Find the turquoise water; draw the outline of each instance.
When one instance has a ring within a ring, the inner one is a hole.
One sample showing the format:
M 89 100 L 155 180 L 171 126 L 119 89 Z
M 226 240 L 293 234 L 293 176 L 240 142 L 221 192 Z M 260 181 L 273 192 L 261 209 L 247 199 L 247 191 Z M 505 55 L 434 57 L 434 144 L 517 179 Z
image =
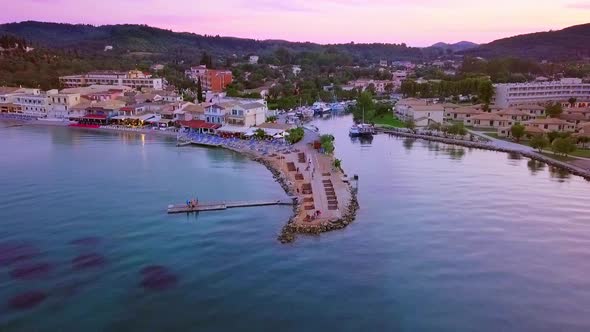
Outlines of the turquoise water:
M 590 182 L 511 155 L 379 135 L 370 142 L 351 141 L 347 136 L 349 117 L 316 122 L 322 130 L 335 133 L 337 153 L 347 171 L 360 176 L 358 220 L 345 230 L 314 237 L 300 237 L 294 244 L 282 245 L 275 239 L 291 212 L 287 206 L 230 210 L 190 216 L 165 214 L 166 205 L 197 195 L 200 200 L 285 198 L 284 192 L 263 166 L 225 150 L 186 147 L 176 148 L 173 140 L 130 134 L 109 134 L 62 128 L 0 127 L 0 244 L 16 242 L 32 245 L 41 252 L 31 259 L 0 268 L 0 331 L 212 331 L 245 330 L 320 331 L 324 330 L 467 331 L 587 331 L 590 327 L 590 224 Z M 164 265 L 179 278 L 176 286 L 161 292 L 142 289 L 140 268 L 152 264 Z M 32 309 L 12 310 L 7 303 L 12 296 L 31 290 L 45 291 L 47 299 Z M 48 262 L 52 268 L 48 274 L 33 280 L 13 279 L 10 271 L 29 262 Z M 89 251 L 105 256 L 106 264 L 82 271 L 72 269 L 71 259 Z M 71 240 L 87 236 L 101 238 L 96 246 L 73 246 Z

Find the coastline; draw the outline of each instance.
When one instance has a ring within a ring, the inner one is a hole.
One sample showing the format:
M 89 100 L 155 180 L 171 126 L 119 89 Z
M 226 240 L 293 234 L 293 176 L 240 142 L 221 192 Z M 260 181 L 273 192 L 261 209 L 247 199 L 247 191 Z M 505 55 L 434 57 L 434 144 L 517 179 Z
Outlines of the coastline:
M 283 244 L 290 243 L 296 240 L 296 234 L 318 235 L 322 233 L 343 229 L 355 220 L 357 211 L 359 207 L 356 190 L 350 184 L 346 184 L 346 188 L 350 196 L 346 204 L 341 208 L 342 212 L 341 216 L 337 218 L 325 218 L 312 223 L 303 221 L 307 213 L 304 208 L 304 195 L 297 193 L 297 180 L 294 175 L 284 169 L 281 164 L 271 157 L 264 157 L 250 151 L 243 151 L 229 147 L 221 146 L 221 147 L 248 157 L 266 167 L 271 173 L 274 179 L 283 189 L 288 196 L 296 197 L 293 207 L 293 213 L 287 222 L 283 227 L 277 238 Z M 343 170 L 336 170 L 338 176 L 344 176 Z M 329 158 L 334 159 L 331 155 Z
M 559 161 L 535 152 L 526 152 L 513 149 L 503 148 L 498 147 L 483 143 L 459 140 L 455 139 L 425 135 L 400 132 L 392 130 L 380 129 L 379 132 L 390 135 L 402 137 L 407 137 L 439 142 L 447 144 L 462 146 L 470 148 L 475 148 L 484 150 L 516 154 L 520 156 L 548 164 L 548 165 L 565 170 L 573 175 L 579 176 L 590 182 L 590 169 L 586 169 L 564 162 Z
M 289 243 L 295 240 L 297 234 L 309 234 L 318 235 L 322 233 L 344 228 L 355 220 L 356 214 L 359 207 L 356 192 L 350 183 L 343 181 L 346 176 L 341 169 L 331 169 L 323 179 L 330 179 L 338 189 L 338 195 L 340 202 L 337 211 L 322 211 L 326 216 L 320 217 L 312 221 L 306 221 L 306 217 L 310 213 L 305 204 L 306 198 L 302 191 L 297 190 L 304 181 L 313 187 L 314 191 L 320 191 L 316 183 L 313 183 L 313 175 L 304 172 L 296 173 L 287 169 L 285 163 L 297 154 L 283 155 L 281 162 L 278 156 L 264 156 L 254 151 L 238 149 L 223 145 L 219 145 L 218 147 L 243 155 L 254 161 L 264 165 L 271 173 L 274 179 L 282 188 L 287 195 L 294 198 L 293 213 L 284 226 L 277 238 L 282 243 Z M 31 120 L 26 121 L 2 118 L 0 116 L 0 121 L 25 126 L 59 126 L 71 129 L 81 129 L 91 131 L 105 132 L 132 133 L 143 135 L 152 135 L 171 138 L 176 138 L 177 133 L 165 131 L 145 129 L 134 129 L 122 127 L 109 127 L 91 128 L 70 126 L 67 122 Z M 303 141 L 295 145 L 305 151 L 313 162 L 313 168 L 321 173 L 326 171 L 326 164 L 331 165 L 334 160 L 333 156 L 321 154 L 312 148 L 307 147 Z M 297 175 L 303 177 L 298 179 Z

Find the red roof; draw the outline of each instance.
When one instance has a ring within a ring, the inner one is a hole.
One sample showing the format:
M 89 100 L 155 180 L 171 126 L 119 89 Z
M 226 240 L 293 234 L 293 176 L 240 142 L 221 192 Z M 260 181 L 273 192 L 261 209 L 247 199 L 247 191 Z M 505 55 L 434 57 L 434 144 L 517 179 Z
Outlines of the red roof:
M 221 125 L 219 124 L 208 123 L 208 122 L 201 120 L 191 120 L 189 121 L 180 121 L 180 124 L 185 127 L 188 127 L 194 129 L 217 129 L 221 127 Z
M 89 114 L 82 117 L 85 119 L 94 119 L 103 120 L 107 118 L 107 116 L 106 115 L 96 114 Z

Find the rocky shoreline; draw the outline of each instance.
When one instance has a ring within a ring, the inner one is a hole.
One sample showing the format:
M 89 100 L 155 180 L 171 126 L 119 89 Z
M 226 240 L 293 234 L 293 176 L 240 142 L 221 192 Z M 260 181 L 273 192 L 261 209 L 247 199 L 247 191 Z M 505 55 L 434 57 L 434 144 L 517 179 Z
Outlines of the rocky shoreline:
M 590 170 L 581 168 L 564 162 L 559 161 L 535 152 L 527 152 L 510 149 L 496 147 L 489 144 L 477 142 L 459 140 L 455 139 L 440 137 L 394 131 L 384 130 L 380 130 L 380 132 L 396 136 L 413 138 L 439 142 L 447 144 L 462 146 L 470 148 L 474 148 L 505 153 L 518 154 L 519 156 L 531 159 L 548 164 L 548 165 L 562 169 L 574 175 L 579 176 L 589 181 L 590 181 Z
M 280 235 L 278 236 L 278 240 L 282 243 L 289 243 L 294 241 L 297 234 L 301 234 L 318 235 L 322 233 L 342 229 L 344 228 L 354 221 L 356 217 L 356 213 L 359 208 L 356 192 L 351 189 L 351 198 L 346 213 L 342 218 L 335 220 L 327 221 L 317 225 L 297 225 L 292 217 L 287 224 L 283 228 Z
M 318 235 L 322 233 L 344 228 L 355 220 L 357 211 L 359 206 L 355 190 L 349 186 L 351 195 L 351 199 L 349 203 L 344 216 L 337 220 L 327 221 L 317 225 L 297 225 L 295 221 L 301 204 L 296 200 L 293 206 L 293 214 L 287 223 L 283 228 L 277 239 L 284 244 L 293 242 L 296 238 L 296 234 L 303 234 Z M 275 180 L 283 189 L 288 196 L 294 196 L 295 192 L 292 182 L 279 170 L 275 168 L 273 164 L 267 160 L 263 158 L 250 155 L 253 160 L 262 164 L 272 173 Z

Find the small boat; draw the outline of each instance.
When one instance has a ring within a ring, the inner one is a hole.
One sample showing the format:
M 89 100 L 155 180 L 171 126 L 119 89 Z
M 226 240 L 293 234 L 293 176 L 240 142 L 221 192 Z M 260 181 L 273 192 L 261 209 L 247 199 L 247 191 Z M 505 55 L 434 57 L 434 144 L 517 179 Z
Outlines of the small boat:
M 331 112 L 331 108 L 326 103 L 322 102 L 315 102 L 312 106 L 313 112 L 314 110 L 314 115 L 320 115 L 324 114 L 329 113 Z
M 311 108 L 306 107 L 302 107 L 298 109 L 298 112 L 303 115 L 301 116 L 305 119 L 309 119 L 313 118 L 314 114 L 314 110 Z
M 364 107 L 363 109 L 363 122 L 356 124 L 355 124 L 350 128 L 349 132 L 349 136 L 354 137 L 362 137 L 373 136 L 375 133 L 375 129 L 373 125 L 371 125 L 364 123 Z
M 351 127 L 349 131 L 349 136 L 354 137 L 362 137 L 373 136 L 375 133 L 375 129 L 373 125 L 365 124 L 363 123 L 359 123 L 361 124 L 356 124 Z
M 343 103 L 341 103 L 335 102 L 330 105 L 331 110 L 334 112 L 343 112 L 345 111 L 345 107 Z

